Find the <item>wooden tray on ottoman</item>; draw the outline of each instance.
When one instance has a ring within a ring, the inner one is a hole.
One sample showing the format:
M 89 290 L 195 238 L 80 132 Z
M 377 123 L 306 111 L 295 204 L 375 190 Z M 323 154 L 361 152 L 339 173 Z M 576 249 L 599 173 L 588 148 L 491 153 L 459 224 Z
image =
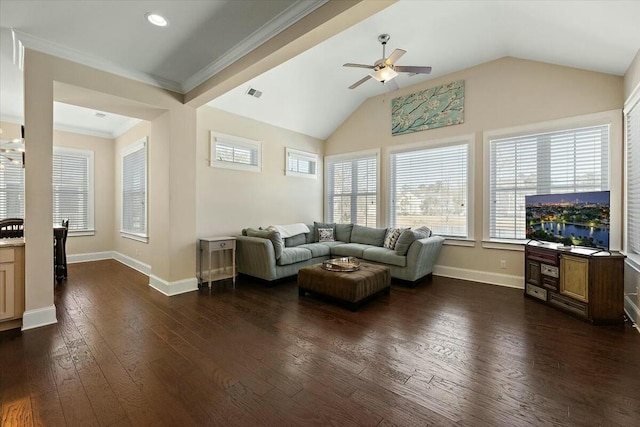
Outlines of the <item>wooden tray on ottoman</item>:
M 329 271 L 322 267 L 322 264 L 301 268 L 298 273 L 297 280 L 300 296 L 304 296 L 308 292 L 328 296 L 348 304 L 350 310 L 356 310 L 359 306 L 370 298 L 380 293 L 389 294 L 391 282 L 391 275 L 389 267 L 361 262 L 358 270 L 346 272 Z

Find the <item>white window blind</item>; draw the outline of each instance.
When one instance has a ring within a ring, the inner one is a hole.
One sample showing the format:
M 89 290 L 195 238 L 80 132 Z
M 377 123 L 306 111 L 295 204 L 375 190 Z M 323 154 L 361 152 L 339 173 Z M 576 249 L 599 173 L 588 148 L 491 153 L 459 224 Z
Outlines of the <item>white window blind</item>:
M 0 218 L 24 218 L 24 206 L 25 200 L 24 191 L 24 170 L 21 165 L 8 162 L 3 162 L 0 168 Z
M 288 148 L 286 150 L 286 175 L 309 177 L 313 178 L 317 177 L 317 154 L 311 153 Z
M 53 195 L 53 224 L 60 224 L 63 219 L 69 219 L 69 231 L 92 231 L 94 226 L 93 215 L 93 152 L 88 150 L 62 148 L 54 147 L 52 172 Z
M 640 96 L 636 96 L 635 101 L 625 112 L 626 154 L 626 234 L 627 240 L 626 249 L 629 254 L 640 254 Z
M 525 195 L 608 190 L 608 166 L 609 124 L 575 129 L 490 140 L 490 239 L 525 239 Z
M 435 234 L 446 236 L 466 238 L 468 234 L 467 218 L 468 212 L 467 202 L 468 192 L 468 143 L 392 153 L 390 157 L 390 224 L 396 227 L 410 227 L 414 228 L 425 225 L 429 226 Z
M 138 237 L 144 240 L 147 236 L 147 146 L 146 137 L 126 149 L 122 155 L 122 213 L 121 232 L 128 237 Z
M 231 169 L 247 170 L 261 172 L 261 142 L 244 138 L 228 135 L 215 132 L 211 132 L 211 153 L 210 166 Z
M 331 157 L 325 158 L 326 171 L 327 221 L 341 223 L 351 223 L 375 227 L 377 218 L 378 158 L 377 154 L 368 154 L 358 158 Z

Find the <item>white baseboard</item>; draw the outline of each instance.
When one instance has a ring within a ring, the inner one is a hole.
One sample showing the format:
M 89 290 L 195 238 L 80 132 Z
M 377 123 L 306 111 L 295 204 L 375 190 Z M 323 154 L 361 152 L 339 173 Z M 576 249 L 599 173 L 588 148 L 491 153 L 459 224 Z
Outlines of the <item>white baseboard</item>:
M 524 289 L 524 277 L 520 276 L 501 274 L 482 271 L 435 265 L 433 273 L 434 275 L 477 282 L 485 283 L 502 286 L 520 289 Z
M 22 323 L 23 321 L 22 329 L 23 331 L 40 327 L 57 323 L 55 304 L 51 306 L 43 308 L 32 310 L 28 310 L 23 313 Z
M 79 254 L 67 255 L 67 262 L 71 264 L 72 263 L 87 262 L 104 260 L 111 259 L 115 258 L 115 251 L 105 251 L 103 252 L 87 253 Z
M 141 262 L 140 261 L 115 251 L 113 253 L 113 259 L 114 259 L 129 267 L 134 269 L 145 275 L 150 276 L 151 274 L 151 266 L 148 265 Z
M 624 306 L 625 312 L 629 318 L 634 324 L 636 328 L 640 333 L 640 308 L 636 304 L 632 298 L 633 297 L 638 297 L 634 294 L 629 295 L 625 295 L 624 302 Z
M 195 291 L 198 289 L 198 281 L 196 277 L 181 280 L 172 282 L 168 282 L 154 275 L 149 276 L 150 281 L 149 285 L 153 288 L 167 296 L 172 296 L 188 292 Z

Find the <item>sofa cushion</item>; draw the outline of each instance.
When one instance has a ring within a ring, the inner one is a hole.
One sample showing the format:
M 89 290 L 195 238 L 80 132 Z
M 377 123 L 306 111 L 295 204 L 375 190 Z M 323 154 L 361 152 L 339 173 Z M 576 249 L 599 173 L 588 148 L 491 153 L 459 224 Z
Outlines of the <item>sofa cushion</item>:
M 246 232 L 248 237 L 258 237 L 267 239 L 271 240 L 273 244 L 276 260 L 280 258 L 282 254 L 284 246 L 284 242 L 279 232 L 274 229 L 258 230 L 250 228 L 246 230 Z
M 330 242 L 326 241 L 324 242 L 315 242 L 317 243 L 328 246 L 330 248 L 337 246 L 343 245 L 346 243 L 339 241 L 334 241 Z
M 326 223 L 314 222 L 314 242 L 318 242 L 319 240 L 319 234 L 318 230 L 321 228 L 332 228 L 334 231 L 334 236 L 335 234 L 335 230 L 336 224 L 334 223 Z
M 310 231 L 309 233 L 305 233 L 306 242 L 304 243 L 314 243 L 315 241 L 315 228 L 314 224 L 307 224 L 308 227 Z
M 312 257 L 330 256 L 330 247 L 322 242 L 323 243 L 318 243 L 304 244 L 297 247 L 304 248 L 310 250 L 312 254 Z
M 318 231 L 318 241 L 321 242 L 331 242 L 336 240 L 334 237 L 334 228 L 319 228 Z
M 331 256 L 352 256 L 362 258 L 363 254 L 365 250 L 372 246 L 364 244 L 356 243 L 346 243 L 344 244 L 337 245 L 331 248 Z
M 399 228 L 388 228 L 385 237 L 383 247 L 391 250 L 395 249 L 396 244 L 398 239 L 401 234 L 405 229 Z
M 284 238 L 285 247 L 296 247 L 306 243 L 306 234 L 302 233 L 288 238 Z
M 295 247 L 291 247 L 287 248 L 283 248 L 281 256 L 277 261 L 277 265 L 283 266 L 293 264 L 311 259 L 312 257 L 312 253 L 309 249 L 305 248 Z
M 404 256 L 406 255 L 411 245 L 414 241 L 419 239 L 431 237 L 432 234 L 430 229 L 427 227 L 420 227 L 414 230 L 408 229 L 403 231 L 398 239 L 396 243 L 395 250 L 397 255 Z
M 356 243 L 382 247 L 383 245 L 386 233 L 386 228 L 377 228 L 361 226 L 356 224 L 353 228 L 351 235 L 351 242 Z
M 338 224 L 337 222 L 335 232 L 335 240 L 341 241 L 346 243 L 350 242 L 352 230 L 353 228 L 353 224 Z
M 406 267 L 407 256 L 401 256 L 396 254 L 395 250 L 388 249 L 383 247 L 382 248 L 376 247 L 370 247 L 365 250 L 363 255 L 363 259 L 376 262 L 402 267 Z

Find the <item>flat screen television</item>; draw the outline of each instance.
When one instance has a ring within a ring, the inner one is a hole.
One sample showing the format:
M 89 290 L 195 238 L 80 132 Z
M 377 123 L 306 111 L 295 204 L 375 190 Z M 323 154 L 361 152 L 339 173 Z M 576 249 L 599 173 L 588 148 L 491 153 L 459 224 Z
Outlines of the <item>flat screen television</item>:
M 552 194 L 525 196 L 526 220 L 526 238 L 547 242 L 561 243 L 566 246 L 575 246 L 590 247 L 607 250 L 609 249 L 610 219 L 610 191 L 605 191 Z

